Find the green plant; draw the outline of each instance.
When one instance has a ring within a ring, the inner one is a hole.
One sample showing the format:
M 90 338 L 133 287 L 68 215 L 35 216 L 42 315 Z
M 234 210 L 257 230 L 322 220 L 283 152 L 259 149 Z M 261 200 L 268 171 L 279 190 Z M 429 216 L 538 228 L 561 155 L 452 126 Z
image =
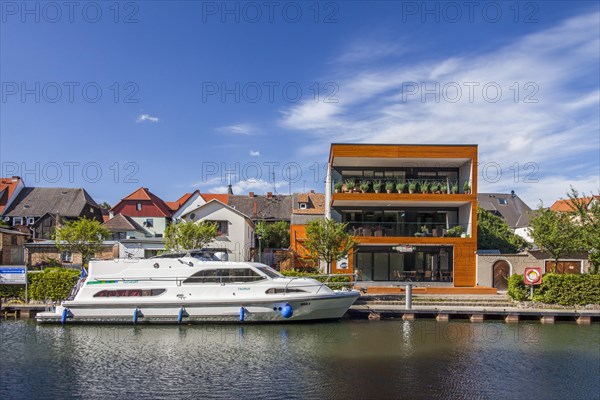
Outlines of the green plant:
M 29 297 L 33 299 L 42 301 L 48 299 L 55 301 L 63 300 L 67 298 L 71 290 L 77 281 L 80 275 L 80 271 L 78 270 L 59 268 L 48 268 L 41 272 L 36 272 L 29 274 Z
M 98 220 L 88 219 L 84 217 L 78 220 L 68 222 L 55 230 L 54 237 L 56 245 L 60 251 L 68 251 L 81 253 L 82 263 L 86 267 L 89 260 L 94 254 L 100 250 L 103 241 L 110 237 L 110 233 Z
M 513 300 L 522 301 L 526 300 L 529 296 L 529 292 L 528 288 L 524 285 L 523 275 L 513 274 L 508 279 L 508 286 L 507 293 Z
M 447 236 L 452 237 L 460 237 L 463 232 L 464 234 L 464 229 L 461 225 L 457 225 L 447 230 Z
M 405 181 L 401 181 L 396 183 L 396 189 L 398 193 L 403 193 L 407 185 Z M 409 190 L 410 188 L 410 183 L 409 185 Z
M 380 191 L 383 184 L 384 183 L 380 180 L 374 180 L 373 183 L 373 189 L 375 192 L 379 192 Z
M 390 192 L 394 190 L 394 183 L 390 181 L 387 181 L 385 185 L 385 187 L 386 191 Z
M 442 182 L 440 185 L 440 190 L 442 194 L 444 194 L 448 193 L 448 184 L 446 182 Z
M 429 185 L 430 185 L 428 181 L 426 180 L 422 180 L 420 181 L 419 182 L 419 191 L 422 193 L 427 193 L 427 192 L 429 189 Z
M 304 247 L 308 258 L 316 262 L 322 260 L 326 263 L 327 269 L 329 273 L 331 265 L 334 260 L 338 260 L 346 256 L 355 246 L 356 242 L 352 234 L 347 231 L 348 223 L 340 223 L 328 218 L 323 219 L 316 219 L 311 221 L 306 224 L 306 239 L 304 243 Z
M 355 187 L 355 183 L 354 179 L 347 179 L 345 182 L 346 188 L 349 190 L 347 191 L 352 191 Z
M 416 190 L 417 186 L 417 182 L 415 181 L 411 181 L 408 183 L 408 187 L 409 193 L 414 193 Z
M 463 185 L 463 189 L 464 193 L 469 194 L 471 189 L 469 181 L 465 181 Z
M 440 190 L 440 183 L 437 181 L 433 181 L 430 186 L 430 189 L 432 193 L 436 193 L 437 192 Z
M 557 304 L 568 306 L 595 304 L 600 304 L 600 274 L 550 274 L 543 274 L 541 285 L 534 287 L 534 292 L 533 301 L 548 304 Z M 529 298 L 529 288 L 523 283 L 523 275 L 513 274 L 508 280 L 508 294 L 513 300 L 522 301 Z
M 169 224 L 165 230 L 165 249 L 178 251 L 183 250 L 200 249 L 204 247 L 214 240 L 219 235 L 217 224 L 204 221 L 197 222 L 191 221 L 183 221 L 176 224 Z
M 451 193 L 453 194 L 457 194 L 459 189 L 459 186 L 458 181 L 453 181 L 451 184 Z
M 290 227 L 288 222 L 284 221 L 271 222 L 259 221 L 256 225 L 256 234 L 260 235 L 263 248 L 271 247 L 272 248 L 288 248 L 290 244 Z
M 334 186 L 334 190 L 337 192 L 341 191 L 343 184 L 341 181 L 336 181 L 338 182 L 335 182 Z
M 363 193 L 365 193 L 369 190 L 370 182 L 367 180 L 362 180 L 360 183 L 360 188 Z

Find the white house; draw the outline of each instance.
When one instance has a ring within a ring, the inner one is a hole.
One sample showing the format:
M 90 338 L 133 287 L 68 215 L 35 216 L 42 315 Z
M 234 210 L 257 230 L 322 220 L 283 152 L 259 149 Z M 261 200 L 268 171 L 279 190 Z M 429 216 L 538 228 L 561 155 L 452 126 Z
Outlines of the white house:
M 226 249 L 229 256 L 230 261 L 250 261 L 250 250 L 254 245 L 254 225 L 248 216 L 227 205 L 216 199 L 214 199 L 181 215 L 180 220 L 199 222 L 204 221 L 214 222 L 218 224 L 219 232 L 219 236 L 207 247 L 218 249 Z

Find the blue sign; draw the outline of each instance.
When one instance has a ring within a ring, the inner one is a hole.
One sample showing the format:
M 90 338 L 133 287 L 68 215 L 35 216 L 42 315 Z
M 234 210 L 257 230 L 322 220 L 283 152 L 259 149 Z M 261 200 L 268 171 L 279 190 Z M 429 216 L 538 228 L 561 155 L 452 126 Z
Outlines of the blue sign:
M 0 266 L 0 284 L 26 284 L 26 267 L 16 267 Z

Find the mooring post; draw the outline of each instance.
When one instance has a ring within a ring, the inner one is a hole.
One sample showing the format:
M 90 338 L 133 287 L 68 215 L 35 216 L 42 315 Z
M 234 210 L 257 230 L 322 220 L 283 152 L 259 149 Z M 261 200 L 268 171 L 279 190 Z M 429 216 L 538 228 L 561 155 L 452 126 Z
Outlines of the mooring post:
M 406 300 L 405 309 L 407 310 L 411 310 L 412 308 L 412 283 L 407 283 L 406 286 L 406 295 L 405 302 Z

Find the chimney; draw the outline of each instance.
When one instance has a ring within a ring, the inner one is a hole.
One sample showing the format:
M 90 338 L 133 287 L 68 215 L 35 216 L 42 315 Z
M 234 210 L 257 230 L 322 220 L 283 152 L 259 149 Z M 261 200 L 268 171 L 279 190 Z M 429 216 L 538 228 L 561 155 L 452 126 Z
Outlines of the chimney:
M 314 190 L 310 190 L 310 193 L 313 194 L 316 192 Z
M 248 195 L 251 199 L 252 198 L 254 197 L 254 192 L 249 192 Z
M 516 195 L 514 190 L 511 190 L 511 196 L 513 199 Z
M 271 199 L 273 197 L 273 193 L 271 192 L 267 192 L 267 198 Z
M 256 199 L 253 204 L 253 218 L 256 219 L 257 217 L 257 206 Z
M 18 176 L 12 176 L 12 182 L 16 182 L 16 181 L 20 180 L 20 177 Z

